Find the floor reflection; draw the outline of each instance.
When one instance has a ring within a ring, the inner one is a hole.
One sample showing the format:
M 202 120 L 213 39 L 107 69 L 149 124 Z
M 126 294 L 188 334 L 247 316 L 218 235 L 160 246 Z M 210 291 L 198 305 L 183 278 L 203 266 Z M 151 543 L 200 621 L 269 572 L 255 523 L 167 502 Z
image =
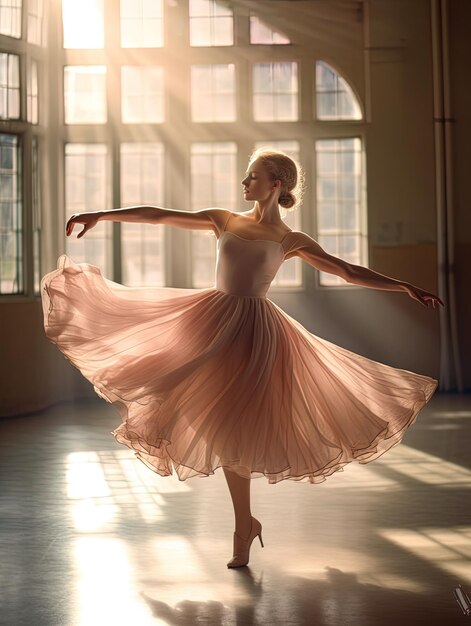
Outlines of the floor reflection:
M 176 475 L 162 478 L 151 471 L 109 434 L 118 421 L 114 408 L 104 403 L 62 406 L 37 414 L 0 422 L 0 513 L 2 622 L 9 625 L 79 626 L 175 624 L 302 626 L 429 624 L 461 624 L 464 617 L 452 593 L 459 583 L 470 592 L 471 522 L 469 514 L 471 471 L 469 459 L 471 399 L 437 394 L 401 444 L 371 464 L 352 464 L 319 485 L 286 481 L 272 486 L 262 479 L 252 481 L 253 513 L 262 521 L 265 549 L 254 541 L 249 567 L 232 570 L 225 566 L 232 553 L 233 518 L 229 493 L 221 470 L 213 476 L 180 482 Z

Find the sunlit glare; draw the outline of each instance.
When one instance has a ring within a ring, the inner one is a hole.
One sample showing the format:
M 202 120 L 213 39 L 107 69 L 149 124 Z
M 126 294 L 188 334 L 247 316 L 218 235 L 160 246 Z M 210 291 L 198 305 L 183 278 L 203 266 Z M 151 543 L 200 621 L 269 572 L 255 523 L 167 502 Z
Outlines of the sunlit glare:
M 418 529 L 379 529 L 378 531 L 381 536 L 399 546 L 406 551 L 455 576 L 463 582 L 471 583 L 471 526 L 457 527 L 440 528 L 430 527 Z
M 85 533 L 95 532 L 101 530 L 113 520 L 118 512 L 118 507 L 112 503 L 108 504 L 91 499 L 83 499 L 73 505 L 71 513 L 75 529 L 80 532 Z
M 66 480 L 67 480 L 68 490 L 67 494 L 69 498 L 99 497 L 111 495 L 107 484 L 101 467 L 99 462 L 97 453 L 91 452 L 79 452 L 69 455 Z
M 77 571 L 76 592 L 77 622 L 78 626 L 102 626 L 107 623 L 116 626 L 127 626 L 132 623 L 142 626 L 158 624 L 152 617 L 150 611 L 137 595 L 134 572 L 131 566 L 125 542 L 117 539 L 106 537 L 82 537 L 76 540 L 74 557 Z
M 181 493 L 190 490 L 190 486 L 179 480 L 176 474 L 164 478 L 159 476 L 141 463 L 129 449 L 112 453 L 100 452 L 76 452 L 68 455 L 66 466 L 67 495 L 70 501 L 70 512 L 74 527 L 78 532 L 87 533 L 112 531 L 118 524 L 122 511 L 132 509 L 144 523 L 151 524 L 165 518 L 165 501 L 162 494 L 174 492 Z
M 451 489 L 456 488 L 471 487 L 471 471 L 466 468 L 454 463 L 446 461 L 439 457 L 413 448 L 402 444 L 400 447 L 388 453 L 388 457 L 384 459 L 383 465 L 394 471 L 394 473 L 401 474 L 424 484 L 438 486 Z
M 439 457 L 413 448 L 402 443 L 390 450 L 386 454 L 369 464 L 352 463 L 341 471 L 333 474 L 324 483 L 319 483 L 318 487 L 322 489 L 342 489 L 347 487 L 366 489 L 403 489 L 404 485 L 400 480 L 402 476 L 424 484 L 438 486 L 451 489 L 456 488 L 471 487 L 471 471 L 460 465 L 446 461 Z
M 62 0 L 62 10 L 64 33 L 64 48 L 103 48 L 104 44 L 103 11 L 103 0 Z

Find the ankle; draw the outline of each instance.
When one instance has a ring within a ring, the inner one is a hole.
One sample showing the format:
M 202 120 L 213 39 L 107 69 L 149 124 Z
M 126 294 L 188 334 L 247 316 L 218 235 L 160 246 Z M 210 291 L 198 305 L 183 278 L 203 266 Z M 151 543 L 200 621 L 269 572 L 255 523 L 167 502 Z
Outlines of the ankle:
M 252 517 L 249 513 L 249 516 L 242 519 L 236 520 L 235 527 L 235 533 L 244 539 L 248 537 L 250 534 L 252 526 Z

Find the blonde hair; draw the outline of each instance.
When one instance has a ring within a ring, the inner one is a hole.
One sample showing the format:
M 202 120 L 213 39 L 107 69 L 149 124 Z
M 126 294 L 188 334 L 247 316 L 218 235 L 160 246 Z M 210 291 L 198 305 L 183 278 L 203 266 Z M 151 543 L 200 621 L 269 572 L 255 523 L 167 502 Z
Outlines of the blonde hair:
M 262 162 L 272 180 L 280 180 L 282 185 L 279 200 L 279 205 L 284 208 L 289 209 L 295 209 L 301 204 L 304 191 L 304 172 L 301 166 L 292 158 L 281 151 L 275 150 L 268 148 L 259 148 L 252 153 L 249 160 L 249 165 L 258 159 Z

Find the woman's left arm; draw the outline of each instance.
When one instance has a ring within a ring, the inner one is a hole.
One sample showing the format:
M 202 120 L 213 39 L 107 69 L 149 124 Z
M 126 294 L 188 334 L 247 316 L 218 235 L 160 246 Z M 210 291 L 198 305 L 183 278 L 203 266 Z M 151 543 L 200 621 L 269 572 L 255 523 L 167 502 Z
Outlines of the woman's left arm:
M 291 242 L 285 256 L 286 259 L 296 256 L 300 257 L 316 268 L 342 277 L 346 282 L 379 290 L 396 291 L 404 291 L 412 298 L 427 307 L 430 303 L 435 308 L 436 303 L 444 306 L 443 301 L 436 295 L 404 281 L 397 280 L 365 267 L 349 263 L 337 257 L 326 252 L 312 237 L 300 231 L 293 231 Z
M 436 304 L 444 305 L 443 301 L 437 296 L 408 282 L 397 280 L 365 267 L 353 264 L 349 264 L 349 269 L 347 282 L 358 285 L 381 290 L 396 291 L 405 291 L 409 296 L 427 307 L 431 303 L 434 309 Z

